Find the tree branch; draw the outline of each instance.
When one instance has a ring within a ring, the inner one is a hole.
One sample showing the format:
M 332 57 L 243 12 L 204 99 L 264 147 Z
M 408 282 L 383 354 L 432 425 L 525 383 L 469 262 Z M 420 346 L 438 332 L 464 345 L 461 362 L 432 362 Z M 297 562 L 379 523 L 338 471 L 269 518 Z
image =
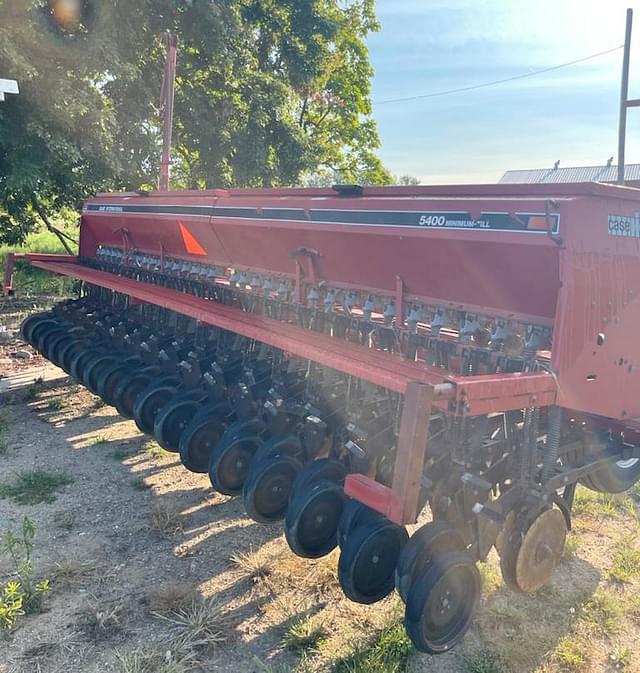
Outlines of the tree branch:
M 33 207 L 40 217 L 48 230 L 56 235 L 69 255 L 73 255 L 74 253 L 72 249 L 67 242 L 67 239 L 77 245 L 77 241 L 53 225 L 41 205 L 38 201 L 36 196 L 34 195 L 31 200 Z

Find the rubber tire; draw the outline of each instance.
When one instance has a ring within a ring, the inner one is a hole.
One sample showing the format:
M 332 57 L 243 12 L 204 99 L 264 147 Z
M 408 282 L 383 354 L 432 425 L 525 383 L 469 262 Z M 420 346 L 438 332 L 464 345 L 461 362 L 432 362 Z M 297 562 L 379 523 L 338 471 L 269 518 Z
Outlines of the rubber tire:
M 134 409 L 138 398 L 147 387 L 153 379 L 153 374 L 136 373 L 128 375 L 123 372 L 119 378 L 117 373 L 113 373 L 113 377 L 118 377 L 115 385 L 112 391 L 105 390 L 105 393 L 110 393 L 110 399 L 120 415 L 128 419 L 133 419 L 134 415 Z
M 289 498 L 295 478 L 302 468 L 302 463 L 294 457 L 285 455 L 271 456 L 259 461 L 253 462 L 243 488 L 243 497 L 245 508 L 249 517 L 258 522 L 268 524 L 281 520 L 286 516 L 289 503 Z M 265 489 L 268 491 L 269 480 L 277 477 L 280 473 L 281 482 L 280 487 L 283 492 L 281 499 L 281 505 L 277 508 L 266 510 L 260 507 L 259 502 L 260 495 Z
M 447 652 L 463 638 L 472 621 L 475 609 L 479 601 L 481 592 L 481 579 L 476 565 L 466 552 L 456 552 L 436 557 L 428 564 L 423 573 L 416 578 L 409 595 L 405 611 L 405 627 L 410 638 L 417 650 L 431 654 L 441 654 Z M 466 612 L 454 635 L 444 643 L 435 643 L 425 635 L 422 621 L 425 610 L 424 609 L 430 594 L 449 571 L 453 568 L 461 566 L 469 570 L 472 587 L 466 593 L 465 602 Z
M 343 510 L 338 526 L 337 534 L 338 544 L 341 548 L 344 547 L 351 532 L 360 526 L 373 521 L 387 521 L 382 515 L 363 504 L 355 500 L 348 500 Z
M 61 356 L 62 352 L 66 347 L 74 342 L 74 336 L 68 333 L 64 335 L 62 335 L 58 338 L 50 345 L 49 350 L 50 355 L 49 359 L 60 368 L 62 363 Z
M 344 505 L 345 499 L 343 489 L 339 484 L 329 480 L 320 480 L 309 484 L 309 488 L 292 495 L 286 517 L 284 529 L 285 537 L 290 548 L 297 556 L 313 559 L 328 555 L 337 545 L 337 528 Z M 321 511 L 324 506 L 328 530 L 314 540 L 304 539 L 318 527 L 318 507 Z M 331 521 L 332 507 L 336 513 L 335 519 Z
M 264 442 L 263 446 L 259 450 L 255 456 L 255 460 L 259 461 L 272 456 L 281 455 L 289 455 L 299 459 L 302 452 L 302 446 L 300 440 L 296 437 L 292 435 L 285 435 L 287 436 L 272 437 Z
M 110 354 L 94 359 L 85 369 L 83 380 L 85 385 L 93 394 L 97 394 L 98 385 L 107 371 L 118 365 L 121 361 L 121 354 Z
M 640 458 L 632 466 L 625 468 L 620 467 L 617 463 L 623 461 L 612 461 L 604 464 L 593 472 L 580 480 L 583 485 L 591 490 L 598 492 L 615 494 L 627 491 L 633 487 L 640 479 Z
M 408 540 L 406 529 L 385 519 L 381 518 L 366 521 L 352 530 L 347 537 L 346 542 L 342 547 L 338 565 L 338 578 L 344 593 L 350 600 L 362 604 L 371 604 L 383 599 L 393 591 L 395 584 L 395 569 L 399 555 Z M 376 587 L 363 585 L 363 580 L 371 577 L 371 573 L 363 573 L 358 577 L 362 568 L 359 563 L 366 560 L 371 551 L 383 564 L 382 569 L 386 572 Z M 373 544 L 373 550 L 369 551 L 369 546 Z
M 319 481 L 329 481 L 339 485 L 342 485 L 347 474 L 347 468 L 342 462 L 332 458 L 321 458 L 313 461 L 305 465 L 303 469 L 297 477 L 292 492 L 292 499 L 311 488 Z
M 176 453 L 179 452 L 180 440 L 191 419 L 197 412 L 201 405 L 197 401 L 186 399 L 177 400 L 173 400 L 163 407 L 156 417 L 154 425 L 154 429 L 153 433 L 160 446 L 170 452 Z
M 29 337 L 26 341 L 36 349 L 37 340 L 43 332 L 58 326 L 60 325 L 60 321 L 53 319 L 44 319 L 46 320 L 39 321 L 34 325 L 29 327 Z
M 225 495 L 234 496 L 242 494 L 244 485 L 250 469 L 253 456 L 262 444 L 262 439 L 256 435 L 242 435 L 234 437 L 226 437 L 226 433 L 221 441 L 212 451 L 208 472 L 212 486 L 219 492 Z M 232 451 L 241 451 L 240 455 L 244 457 L 242 473 L 233 481 L 223 477 L 223 471 Z
M 164 386 L 156 387 L 154 386 L 149 388 L 138 397 L 134 409 L 134 420 L 139 430 L 146 434 L 152 435 L 155 423 L 155 419 L 162 409 L 172 398 L 176 392 L 175 386 Z
M 180 439 L 179 452 L 181 461 L 185 468 L 194 473 L 207 474 L 213 451 L 220 441 L 227 427 L 221 420 L 212 417 L 207 419 L 203 419 L 198 423 L 190 423 L 183 433 Z M 201 442 L 203 436 L 207 438 L 203 448 Z
M 416 576 L 422 573 L 425 567 L 437 556 L 447 553 L 466 551 L 464 541 L 454 527 L 443 521 L 432 521 L 419 528 L 411 537 L 399 557 L 395 573 L 395 586 L 402 600 L 406 603 L 410 589 Z
M 20 327 L 20 333 L 23 340 L 32 345 L 31 338 L 31 334 L 36 325 L 45 320 L 52 320 L 57 323 L 53 318 L 54 313 L 48 312 L 40 313 L 29 316 L 23 321 Z

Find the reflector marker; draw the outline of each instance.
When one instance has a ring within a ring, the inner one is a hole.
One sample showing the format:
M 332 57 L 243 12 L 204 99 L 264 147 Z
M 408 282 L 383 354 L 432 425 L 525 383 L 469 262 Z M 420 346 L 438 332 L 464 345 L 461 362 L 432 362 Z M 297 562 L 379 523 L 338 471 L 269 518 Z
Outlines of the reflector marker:
M 178 222 L 180 230 L 185 247 L 187 253 L 195 255 L 207 255 L 207 252 L 200 244 L 190 231 L 180 222 Z

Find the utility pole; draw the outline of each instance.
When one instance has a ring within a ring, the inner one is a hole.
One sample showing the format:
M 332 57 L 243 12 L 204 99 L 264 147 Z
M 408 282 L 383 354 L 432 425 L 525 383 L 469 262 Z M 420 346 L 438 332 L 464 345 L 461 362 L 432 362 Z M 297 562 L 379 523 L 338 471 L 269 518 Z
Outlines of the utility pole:
M 625 154 L 626 132 L 627 108 L 640 106 L 640 100 L 628 100 L 629 68 L 633 13 L 633 9 L 628 8 L 626 15 L 626 24 L 621 86 L 619 122 L 618 153 L 618 160 L 617 183 L 624 184 L 625 177 Z
M 166 45 L 166 60 L 161 92 L 161 109 L 163 121 L 163 142 L 159 181 L 159 191 L 169 191 L 172 136 L 174 105 L 175 82 L 178 44 L 178 39 L 175 34 L 168 32 L 162 35 Z

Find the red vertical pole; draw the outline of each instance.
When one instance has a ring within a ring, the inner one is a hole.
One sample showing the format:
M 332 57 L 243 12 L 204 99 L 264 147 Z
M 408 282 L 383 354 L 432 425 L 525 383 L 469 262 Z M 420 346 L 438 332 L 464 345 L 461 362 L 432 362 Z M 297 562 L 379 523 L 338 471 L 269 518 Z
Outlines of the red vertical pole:
M 175 81 L 176 71 L 178 40 L 176 35 L 172 33 L 166 33 L 166 60 L 161 95 L 161 106 L 163 117 L 163 142 L 159 181 L 159 191 L 169 191 L 172 135 L 174 106 Z
M 428 439 L 432 405 L 436 391 L 435 386 L 412 382 L 407 385 L 404 401 L 404 406 L 400 422 L 397 451 L 392 483 L 392 491 L 402 499 L 403 510 L 402 515 L 402 521 L 406 523 L 412 523 L 416 521 L 421 488 L 421 481 L 428 448 Z

